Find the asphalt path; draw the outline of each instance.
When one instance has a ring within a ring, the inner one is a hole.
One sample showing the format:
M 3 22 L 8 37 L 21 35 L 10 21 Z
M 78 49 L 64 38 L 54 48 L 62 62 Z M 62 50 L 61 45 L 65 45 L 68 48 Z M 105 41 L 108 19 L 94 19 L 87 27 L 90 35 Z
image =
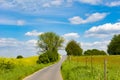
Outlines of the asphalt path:
M 22 80 L 63 80 L 61 74 L 60 70 L 62 63 L 66 58 L 66 56 L 62 56 L 61 60 L 57 63 L 55 64 L 45 68 L 36 72 L 29 76 Z

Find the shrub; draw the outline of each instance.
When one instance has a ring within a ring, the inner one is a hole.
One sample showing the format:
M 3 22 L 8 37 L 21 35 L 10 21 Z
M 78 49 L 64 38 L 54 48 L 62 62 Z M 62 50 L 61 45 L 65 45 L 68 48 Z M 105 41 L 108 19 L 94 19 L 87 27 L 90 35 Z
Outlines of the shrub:
M 48 54 L 48 59 L 49 57 L 50 62 L 53 62 L 58 60 L 58 55 L 57 51 L 52 51 L 54 52 L 49 51 L 45 52 Z
M 37 61 L 38 64 L 44 63 L 45 64 L 50 62 L 49 58 L 48 57 L 47 53 L 44 53 L 40 55 L 38 60 Z
M 21 55 L 19 55 L 15 58 L 20 59 L 24 57 Z
M 0 60 L 0 69 L 3 70 L 9 70 L 14 68 L 14 64 L 10 61 L 2 60 Z
M 42 63 L 47 64 L 45 63 L 53 62 L 57 61 L 59 56 L 57 52 L 58 51 L 50 52 L 52 51 L 47 51 L 47 52 L 40 55 L 38 61 L 37 59 L 37 63 L 40 63 L 38 64 Z

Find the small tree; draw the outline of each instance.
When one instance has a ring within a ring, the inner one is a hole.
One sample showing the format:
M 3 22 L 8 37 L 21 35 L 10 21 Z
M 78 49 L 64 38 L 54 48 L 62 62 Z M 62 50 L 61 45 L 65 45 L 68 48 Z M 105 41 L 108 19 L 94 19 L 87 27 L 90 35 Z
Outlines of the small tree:
M 67 53 L 67 55 L 71 55 L 78 56 L 82 55 L 82 51 L 83 51 L 79 44 L 75 41 L 74 40 L 70 40 L 72 41 L 69 41 L 65 49 Z
M 21 55 L 19 55 L 15 58 L 20 59 L 24 57 Z
M 88 50 L 84 52 L 84 55 L 106 55 L 106 52 L 101 50 L 93 49 L 92 50 Z
M 118 35 L 114 35 L 114 36 L 108 46 L 107 52 L 111 55 L 120 55 L 120 34 Z

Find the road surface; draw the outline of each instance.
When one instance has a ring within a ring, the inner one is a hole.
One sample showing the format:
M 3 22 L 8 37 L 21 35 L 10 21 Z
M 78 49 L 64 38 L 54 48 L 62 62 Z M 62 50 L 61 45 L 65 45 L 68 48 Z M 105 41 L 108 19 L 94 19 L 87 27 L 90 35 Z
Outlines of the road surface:
M 29 76 L 22 80 L 63 80 L 60 72 L 60 68 L 63 61 L 65 60 L 66 56 L 62 56 L 62 59 L 57 63 L 53 65 L 38 71 L 33 74 Z

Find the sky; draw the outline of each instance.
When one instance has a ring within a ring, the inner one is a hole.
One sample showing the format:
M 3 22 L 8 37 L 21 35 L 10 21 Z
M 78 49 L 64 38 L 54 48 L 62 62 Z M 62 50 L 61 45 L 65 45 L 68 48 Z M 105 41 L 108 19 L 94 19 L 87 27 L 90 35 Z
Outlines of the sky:
M 38 49 L 36 45 L 36 43 L 38 39 L 38 35 L 42 34 L 46 32 L 54 32 L 62 37 L 64 37 L 65 40 L 64 47 L 68 41 L 72 39 L 76 40 L 80 44 L 84 51 L 88 49 L 97 49 L 107 51 L 107 46 L 114 35 L 120 34 L 120 0 L 0 0 L 0 56 L 7 57 L 15 57 L 18 55 L 28 56 L 37 55 L 38 51 Z M 65 51 L 59 51 L 64 55 Z

